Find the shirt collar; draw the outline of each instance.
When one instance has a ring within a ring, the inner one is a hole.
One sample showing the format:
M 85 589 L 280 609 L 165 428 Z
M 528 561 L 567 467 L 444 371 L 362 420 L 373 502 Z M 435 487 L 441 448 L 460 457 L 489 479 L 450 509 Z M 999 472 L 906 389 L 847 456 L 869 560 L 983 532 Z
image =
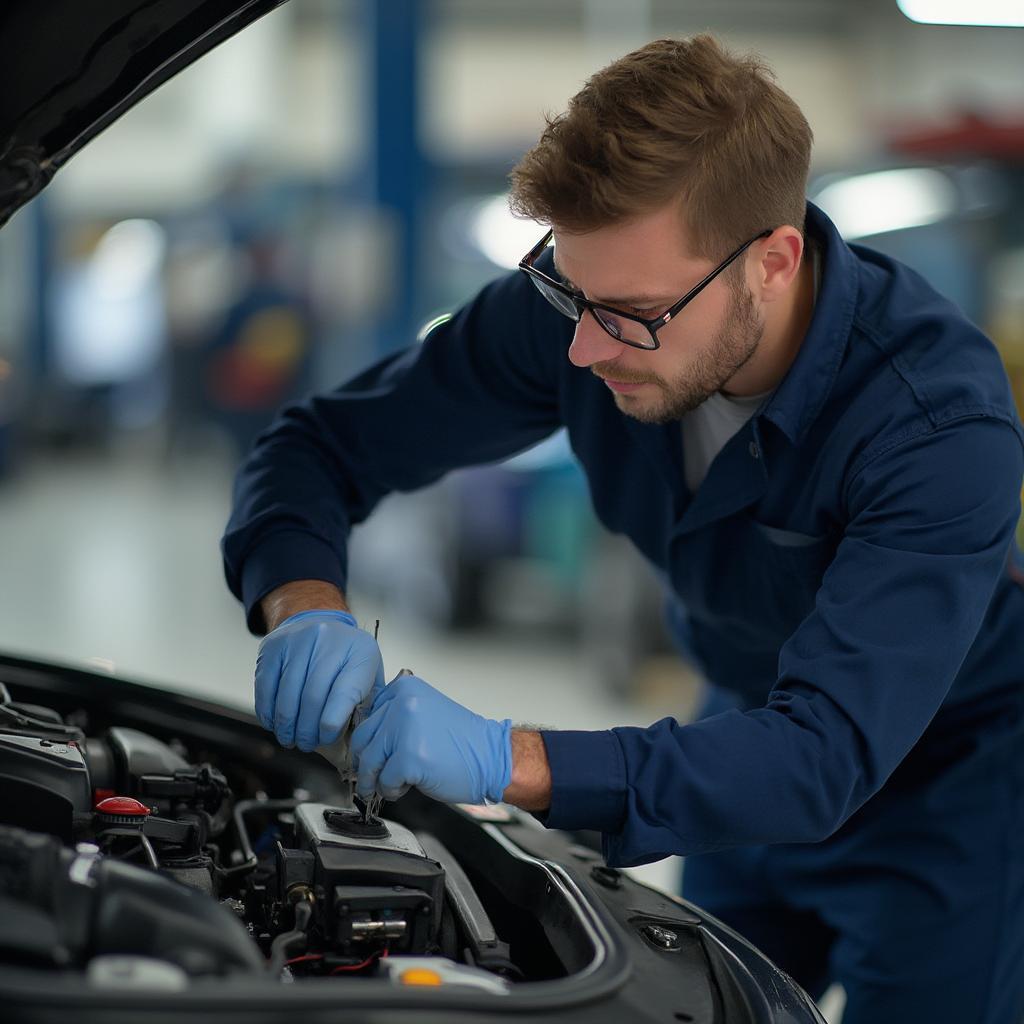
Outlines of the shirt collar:
M 806 232 L 818 245 L 821 262 L 821 281 L 810 325 L 793 364 L 759 415 L 774 423 L 793 444 L 798 443 L 819 414 L 831 391 L 847 345 L 855 309 L 858 290 L 858 266 L 856 258 L 841 237 L 832 221 L 816 205 L 807 202 Z

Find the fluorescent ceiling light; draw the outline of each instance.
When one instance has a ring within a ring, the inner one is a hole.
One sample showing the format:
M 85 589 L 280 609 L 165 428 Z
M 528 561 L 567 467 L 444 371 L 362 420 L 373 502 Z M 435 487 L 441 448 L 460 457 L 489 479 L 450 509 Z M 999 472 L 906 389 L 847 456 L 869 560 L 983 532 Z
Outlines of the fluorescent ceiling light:
M 954 0 L 897 0 L 898 7 L 907 18 L 915 22 L 929 24 L 1012 27 L 1024 27 L 1024 2 L 1020 0 Z
M 814 200 L 833 221 L 844 238 L 854 238 L 917 227 L 941 221 L 955 212 L 957 198 L 955 189 L 946 175 L 937 170 L 926 168 L 907 168 L 882 171 L 846 177 L 828 184 L 817 193 Z
M 117 223 L 102 236 L 92 256 L 91 269 L 96 287 L 106 296 L 119 298 L 138 293 L 154 280 L 161 266 L 166 246 L 166 231 L 153 220 L 132 219 Z
M 515 269 L 523 255 L 538 241 L 544 230 L 534 221 L 513 216 L 508 207 L 508 195 L 500 195 L 482 202 L 475 210 L 471 220 L 470 235 L 477 248 L 494 264 L 509 269 Z

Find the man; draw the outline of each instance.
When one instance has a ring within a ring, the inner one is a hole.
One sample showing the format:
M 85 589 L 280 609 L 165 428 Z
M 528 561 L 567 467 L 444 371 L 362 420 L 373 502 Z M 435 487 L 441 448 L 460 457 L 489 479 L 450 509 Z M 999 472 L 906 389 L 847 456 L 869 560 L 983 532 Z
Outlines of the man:
M 1024 459 L 1024 436 L 997 353 L 980 332 L 911 270 L 869 249 L 844 244 L 824 214 L 804 201 L 812 134 L 799 110 L 756 61 L 728 56 L 710 37 L 652 43 L 596 74 L 513 172 L 513 207 L 553 226 L 513 274 L 492 284 L 420 346 L 392 356 L 334 392 L 287 411 L 259 443 L 239 476 L 236 507 L 224 544 L 228 577 L 263 640 L 256 676 L 257 713 L 282 743 L 308 749 L 336 738 L 356 704 L 372 698 L 372 710 L 352 736 L 361 792 L 396 797 L 411 785 L 445 801 L 504 800 L 539 814 L 549 827 L 599 829 L 609 863 L 627 865 L 685 854 L 684 894 L 745 934 L 816 996 L 834 979 L 847 988 L 846 1024 L 918 1021 L 1016 1022 L 1024 1011 L 1024 590 L 1013 539 Z M 504 458 L 563 427 L 588 478 L 597 515 L 608 529 L 628 535 L 663 577 L 678 641 L 714 686 L 702 720 L 596 732 L 515 730 L 471 713 L 414 676 L 383 685 L 379 650 L 347 611 L 344 594 L 346 534 L 387 492 L 422 487 L 455 467 Z

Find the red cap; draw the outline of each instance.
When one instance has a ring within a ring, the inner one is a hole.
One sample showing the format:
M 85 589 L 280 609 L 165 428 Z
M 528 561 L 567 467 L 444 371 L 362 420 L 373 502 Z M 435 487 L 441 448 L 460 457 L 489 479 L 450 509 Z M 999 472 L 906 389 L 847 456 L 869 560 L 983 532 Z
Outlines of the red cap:
M 134 798 L 122 796 L 110 796 L 99 801 L 95 806 L 95 811 L 101 814 L 134 818 L 143 818 L 151 813 L 148 807 Z

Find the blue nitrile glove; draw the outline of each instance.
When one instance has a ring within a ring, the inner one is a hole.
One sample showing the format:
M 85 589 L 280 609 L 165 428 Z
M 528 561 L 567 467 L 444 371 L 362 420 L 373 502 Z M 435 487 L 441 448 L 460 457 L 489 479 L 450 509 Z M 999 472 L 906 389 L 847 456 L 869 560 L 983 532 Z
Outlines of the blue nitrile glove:
M 387 800 L 396 800 L 412 786 L 440 801 L 478 804 L 499 801 L 511 780 L 511 722 L 489 720 L 463 707 L 414 675 L 399 675 L 377 696 L 369 716 L 354 730 L 351 750 L 358 770 L 357 793 L 365 799 L 378 792 Z
M 382 657 L 376 641 L 370 634 L 358 628 L 352 614 L 333 610 L 308 610 L 290 616 L 262 639 L 256 661 L 255 682 L 255 712 L 264 727 L 273 730 L 282 745 L 307 751 L 336 740 L 357 705 L 384 689 Z

